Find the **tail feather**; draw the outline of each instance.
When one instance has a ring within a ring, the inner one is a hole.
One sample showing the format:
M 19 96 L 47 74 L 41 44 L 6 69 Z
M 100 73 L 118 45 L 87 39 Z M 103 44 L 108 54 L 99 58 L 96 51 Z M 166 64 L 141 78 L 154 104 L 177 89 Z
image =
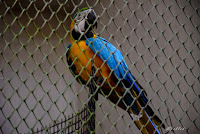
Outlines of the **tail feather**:
M 136 120 L 134 120 L 134 122 L 140 131 L 144 134 L 160 134 L 160 133 L 157 127 L 158 126 L 162 123 L 159 122 L 161 122 L 159 118 L 158 117 L 154 115 L 150 115 L 147 113 L 149 112 L 150 113 L 152 114 L 153 110 L 148 106 L 147 106 L 149 111 L 148 112 L 147 111 L 146 109 L 142 109 L 142 108 L 138 101 L 135 102 L 138 107 L 141 114 L 141 116 L 137 116 L 140 118 Z M 134 114 L 134 111 L 130 109 L 129 108 L 129 113 L 130 115 Z
M 143 97 L 140 95 L 135 103 L 136 103 L 137 107 L 139 111 L 143 110 L 144 112 L 143 111 L 143 115 L 144 117 L 146 114 L 146 119 L 142 119 L 144 120 L 142 121 L 146 123 L 143 125 L 148 124 L 147 121 L 150 123 L 151 121 L 152 126 L 154 129 L 155 130 L 159 132 L 156 127 L 157 126 L 165 128 L 165 126 L 166 125 L 162 124 L 162 122 L 156 114 L 155 116 L 155 114 L 151 107 L 145 102 L 144 98 L 148 99 L 147 98 L 147 95 L 145 91 L 143 89 L 142 92 L 144 96 Z M 133 88 L 132 92 L 136 97 L 137 95 L 137 94 Z M 141 87 L 140 85 L 139 87 Z
M 153 113 L 154 113 L 151 107 L 148 105 L 146 106 L 145 110 L 147 115 L 150 116 L 154 124 L 156 124 L 157 126 L 160 126 L 161 125 L 165 129 L 165 125 L 164 124 L 162 124 L 162 121 L 159 119 L 159 117 Z M 162 125 L 161 124 L 162 124 Z
M 135 120 L 134 122 L 138 128 L 139 130 L 140 128 L 140 131 L 144 134 L 160 134 L 159 130 L 158 130 L 148 115 L 145 111 L 142 111 L 142 117 L 138 119 L 140 120 Z

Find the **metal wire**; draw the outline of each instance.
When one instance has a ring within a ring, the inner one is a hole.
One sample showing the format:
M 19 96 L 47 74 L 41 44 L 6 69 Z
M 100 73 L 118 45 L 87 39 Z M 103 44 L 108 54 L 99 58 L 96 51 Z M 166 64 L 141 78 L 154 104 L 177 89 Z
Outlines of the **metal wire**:
M 76 114 L 87 105 L 89 91 L 85 85 L 80 85 L 71 74 L 65 59 L 66 51 L 65 46 L 70 45 L 69 36 L 71 19 L 75 12 L 83 7 L 89 7 L 94 9 L 98 16 L 98 27 L 96 34 L 106 39 L 118 48 L 122 53 L 132 73 L 136 78 L 139 83 L 143 86 L 149 97 L 151 106 L 157 115 L 163 120 L 167 127 L 162 133 L 179 133 L 183 131 L 186 133 L 198 133 L 200 130 L 200 109 L 199 105 L 200 101 L 200 49 L 199 45 L 200 41 L 199 35 L 200 19 L 200 0 L 134 0 L 96 0 L 92 1 L 86 0 L 25 0 L 0 0 L 0 133 L 27 133 L 50 124 L 59 120 L 64 119 L 69 115 Z M 96 104 L 95 133 L 140 133 L 127 113 L 119 108 L 100 95 Z

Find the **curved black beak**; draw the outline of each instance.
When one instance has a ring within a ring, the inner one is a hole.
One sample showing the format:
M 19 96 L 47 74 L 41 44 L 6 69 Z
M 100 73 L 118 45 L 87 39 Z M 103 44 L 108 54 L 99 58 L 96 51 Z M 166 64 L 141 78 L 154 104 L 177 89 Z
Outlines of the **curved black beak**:
M 97 17 L 95 11 L 92 9 L 91 9 L 87 16 L 87 20 L 89 24 L 94 25 L 92 26 L 97 28 L 97 23 L 96 19 Z

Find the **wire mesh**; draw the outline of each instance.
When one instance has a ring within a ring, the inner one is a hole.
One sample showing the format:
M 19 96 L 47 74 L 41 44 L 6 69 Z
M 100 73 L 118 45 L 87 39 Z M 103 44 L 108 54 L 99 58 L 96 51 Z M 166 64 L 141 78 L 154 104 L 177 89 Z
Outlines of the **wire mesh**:
M 98 27 L 95 32 L 100 36 L 105 38 L 119 49 L 122 53 L 132 73 L 148 94 L 150 105 L 158 116 L 162 119 L 168 128 L 162 132 L 177 133 L 198 133 L 200 130 L 200 67 L 200 40 L 199 36 L 200 20 L 200 2 L 196 0 L 95 0 L 91 1 L 87 0 L 10 0 L 0 0 L 0 133 L 27 133 L 38 128 L 45 128 L 45 126 L 62 119 L 83 109 L 88 102 L 88 91 L 87 87 L 76 82 L 75 78 L 70 73 L 66 60 L 66 51 L 65 46 L 69 45 L 69 28 L 72 16 L 83 7 L 89 7 L 94 9 L 98 16 Z M 113 104 L 104 97 L 100 95 L 96 103 L 95 118 L 96 123 L 95 128 L 96 133 L 141 133 L 134 124 L 127 113 Z

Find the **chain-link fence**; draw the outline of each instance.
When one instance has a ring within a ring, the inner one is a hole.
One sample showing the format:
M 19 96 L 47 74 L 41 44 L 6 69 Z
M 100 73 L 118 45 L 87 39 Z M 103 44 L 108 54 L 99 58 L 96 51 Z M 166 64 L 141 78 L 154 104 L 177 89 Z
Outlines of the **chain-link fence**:
M 168 130 L 162 130 L 162 132 L 177 133 L 198 133 L 200 130 L 200 51 L 199 45 L 200 41 L 200 1 L 196 0 L 90 0 L 0 0 L 0 133 L 27 133 L 60 120 L 83 109 L 88 102 L 88 87 L 78 84 L 70 72 L 66 60 L 66 51 L 65 46 L 69 45 L 69 28 L 72 16 L 83 7 L 89 7 L 94 9 L 98 16 L 98 26 L 96 33 L 100 36 L 106 39 L 118 48 L 122 53 L 132 73 L 148 94 L 151 106 L 160 119 L 163 120 Z M 113 104 L 104 97 L 100 95 L 96 105 L 96 126 L 95 130 L 97 134 L 106 133 L 116 134 L 117 133 L 141 133 L 139 131 L 127 113 Z M 172 127 L 175 130 L 169 132 Z M 183 129 L 178 131 L 177 127 Z

